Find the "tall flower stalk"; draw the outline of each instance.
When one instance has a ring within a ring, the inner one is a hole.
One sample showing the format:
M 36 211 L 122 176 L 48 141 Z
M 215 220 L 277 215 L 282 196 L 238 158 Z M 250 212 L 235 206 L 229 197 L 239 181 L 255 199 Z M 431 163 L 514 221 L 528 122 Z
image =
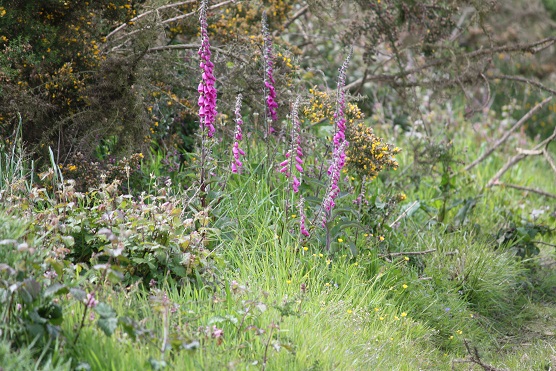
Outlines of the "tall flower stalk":
M 291 146 L 285 155 L 286 159 L 280 163 L 280 172 L 284 174 L 287 178 L 291 178 L 291 186 L 295 194 L 299 191 L 299 187 L 301 183 L 296 174 L 298 172 L 300 178 L 304 171 L 302 166 L 303 164 L 303 151 L 301 146 L 300 127 L 301 128 L 298 111 L 299 111 L 300 97 L 297 97 L 292 109 L 291 115 L 292 119 Z
M 262 19 L 262 29 L 264 41 L 263 51 L 264 65 L 264 75 L 265 97 L 267 113 L 266 117 L 268 122 L 268 115 L 270 115 L 271 123 L 277 121 L 277 111 L 278 105 L 276 101 L 275 80 L 273 76 L 274 57 L 273 55 L 272 36 L 269 30 L 266 12 L 263 12 Z M 267 134 L 268 134 L 274 131 L 272 125 L 268 126 Z
M 334 152 L 330 167 L 328 171 L 329 175 L 329 182 L 322 205 L 323 214 L 321 221 L 322 226 L 325 227 L 331 213 L 331 212 L 335 205 L 335 200 L 340 191 L 338 183 L 339 183 L 342 169 L 345 164 L 345 151 L 349 143 L 344 140 Z
M 346 122 L 345 113 L 346 102 L 345 95 L 345 89 L 344 91 L 346 76 L 346 71 L 348 67 L 352 53 L 351 49 L 348 55 L 339 70 L 339 75 L 337 83 L 336 110 L 334 114 L 335 128 L 335 134 L 333 139 L 334 147 L 336 150 L 345 139 Z
M 199 9 L 199 14 L 201 41 L 201 46 L 198 52 L 200 63 L 199 65 L 202 72 L 202 77 L 198 87 L 199 98 L 198 100 L 201 137 L 200 172 L 200 190 L 201 204 L 204 209 L 207 205 L 206 196 L 208 189 L 208 183 L 207 179 L 210 173 L 207 168 L 208 163 L 210 160 L 210 147 L 207 139 L 212 138 L 215 132 L 214 122 L 217 114 L 216 106 L 217 92 L 214 85 L 216 80 L 213 73 L 214 69 L 214 65 L 211 60 L 210 44 L 208 34 L 207 10 L 208 4 L 208 0 L 202 0 Z
M 300 218 L 300 233 L 304 236 L 309 238 L 310 234 L 306 227 L 306 216 L 304 206 L 304 202 L 305 202 L 304 198 L 301 194 L 300 197 L 298 205 L 298 210 Z
M 212 138 L 215 132 L 214 123 L 217 113 L 216 107 L 217 95 L 217 91 L 214 85 L 216 80 L 213 74 L 214 69 L 214 65 L 211 60 L 210 44 L 208 34 L 207 12 L 208 0 L 202 0 L 200 6 L 199 13 L 201 40 L 201 46 L 198 52 L 200 59 L 200 66 L 202 73 L 202 79 L 198 87 L 199 98 L 198 100 L 200 123 L 201 130 L 207 130 L 207 137 Z
M 232 150 L 233 159 L 231 163 L 231 169 L 232 173 L 240 173 L 243 163 L 241 162 L 240 157 L 245 155 L 244 151 L 239 147 L 239 143 L 241 142 L 243 137 L 242 132 L 242 128 L 243 122 L 241 114 L 242 100 L 242 95 L 238 94 L 236 101 L 235 111 L 236 130 L 235 128 L 234 138 L 235 140 L 233 145 Z
M 333 139 L 333 156 L 328 170 L 328 174 L 330 178 L 329 183 L 322 205 L 322 216 L 321 223 L 326 229 L 326 225 L 330 217 L 331 212 L 335 205 L 334 199 L 339 195 L 339 182 L 342 170 L 345 165 L 346 159 L 346 150 L 350 143 L 345 138 L 346 123 L 345 112 L 345 108 L 346 104 L 344 86 L 345 88 L 346 73 L 352 53 L 351 49 L 348 55 L 339 70 L 339 74 L 337 86 L 336 110 L 334 114 L 335 132 Z

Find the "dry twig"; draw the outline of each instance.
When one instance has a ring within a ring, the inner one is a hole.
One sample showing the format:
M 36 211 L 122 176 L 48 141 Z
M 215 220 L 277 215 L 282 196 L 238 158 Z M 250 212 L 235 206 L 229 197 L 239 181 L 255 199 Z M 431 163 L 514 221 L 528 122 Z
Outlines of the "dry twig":
M 517 163 L 528 156 L 534 155 L 538 155 L 544 153 L 543 149 L 545 150 L 552 141 L 556 139 L 556 127 L 554 132 L 547 138 L 538 144 L 530 151 L 524 150 L 518 151 L 518 154 L 509 159 L 507 163 L 500 169 L 486 185 L 487 188 L 496 185 L 500 184 L 499 180 L 501 176 Z M 536 193 L 540 192 L 537 190 L 527 189 Z M 553 168 L 554 171 L 556 175 L 556 169 Z M 520 186 L 514 186 L 515 188 Z
M 424 255 L 438 251 L 435 249 L 431 249 L 429 250 L 420 251 L 406 252 L 399 252 L 383 254 L 380 254 L 377 256 L 382 257 L 386 257 L 405 256 L 413 256 Z
M 393 86 L 402 87 L 423 84 L 418 82 L 414 83 L 400 82 L 399 80 L 404 79 L 408 76 L 419 72 L 451 63 L 455 60 L 473 60 L 484 56 L 495 55 L 499 53 L 520 52 L 527 52 L 534 54 L 556 43 L 556 37 L 550 37 L 534 42 L 525 44 L 519 43 L 497 47 L 487 48 L 483 48 L 475 51 L 452 56 L 451 58 L 443 58 L 435 59 L 421 66 L 404 70 L 394 74 L 369 75 L 365 79 L 361 78 L 345 86 L 344 89 L 350 89 L 355 87 L 362 83 L 369 81 L 377 81 L 390 82 Z
M 164 9 L 171 8 L 197 2 L 197 0 L 186 0 L 188 1 L 183 1 L 175 3 L 164 5 L 152 10 L 144 12 L 137 16 L 122 24 L 106 35 L 106 39 L 110 38 L 115 34 L 126 27 L 126 26 L 132 22 L 135 22 L 140 19 L 148 15 L 153 13 L 158 12 Z
M 479 354 L 477 347 L 473 347 L 471 350 L 471 347 L 467 340 L 464 339 L 464 344 L 469 355 L 466 359 L 457 359 L 452 361 L 452 369 L 454 369 L 454 363 L 472 363 L 480 366 L 486 371 L 501 371 L 503 370 L 487 364 L 482 361 Z
M 536 105 L 524 116 L 513 126 L 502 135 L 502 137 L 497 140 L 492 147 L 487 150 L 486 152 L 464 168 L 466 171 L 470 170 L 489 156 L 501 145 L 509 138 L 511 134 L 515 131 L 521 126 L 539 110 L 547 103 L 553 98 L 549 97 L 544 100 Z
M 552 198 L 556 198 L 556 195 L 549 193 L 539 189 L 535 188 L 526 187 L 513 184 L 503 183 L 499 182 L 496 182 L 496 183 L 492 185 L 511 188 L 515 189 L 534 193 L 547 197 Z
M 200 49 L 200 44 L 173 44 L 169 45 L 166 45 L 150 48 L 145 53 L 150 53 L 171 50 L 179 50 L 196 49 Z M 211 46 L 211 49 L 229 57 L 237 59 L 246 64 L 250 63 L 249 62 L 236 53 L 227 51 L 219 47 Z

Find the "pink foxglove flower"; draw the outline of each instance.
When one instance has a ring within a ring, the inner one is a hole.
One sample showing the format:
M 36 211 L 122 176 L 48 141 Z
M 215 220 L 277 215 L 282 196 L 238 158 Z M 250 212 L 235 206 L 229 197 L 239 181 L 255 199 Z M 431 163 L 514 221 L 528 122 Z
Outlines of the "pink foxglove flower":
M 306 217 L 304 207 L 304 200 L 303 196 L 300 196 L 299 204 L 298 204 L 300 219 L 300 233 L 306 237 L 309 237 L 310 234 L 306 228 Z
M 266 13 L 263 11 L 262 22 L 262 28 L 264 40 L 263 57 L 265 66 L 264 79 L 266 104 L 272 121 L 277 121 L 277 111 L 278 105 L 276 101 L 275 80 L 273 76 L 273 70 L 274 60 L 272 48 L 272 36 L 269 31 Z M 270 126 L 270 133 L 276 131 Z
M 279 164 L 280 172 L 284 173 L 286 177 L 290 178 L 294 169 L 301 175 L 304 171 L 302 166 L 303 164 L 303 153 L 301 145 L 300 128 L 301 127 L 298 113 L 300 100 L 298 96 L 293 106 L 291 115 L 292 119 L 292 124 L 291 147 L 285 155 L 286 159 Z M 294 192 L 298 193 L 301 182 L 296 175 L 293 175 L 292 180 L 292 188 Z
M 201 46 L 198 52 L 200 59 L 200 67 L 202 71 L 202 79 L 198 87 L 199 98 L 198 100 L 200 123 L 201 130 L 207 129 L 207 133 L 208 137 L 212 137 L 215 131 L 214 123 L 217 113 L 216 107 L 217 95 L 217 91 L 214 85 L 216 80 L 213 74 L 214 69 L 214 65 L 211 61 L 211 54 L 208 33 L 207 12 L 208 0 L 202 0 L 200 6 L 200 14 L 199 18 L 200 22 L 201 42 Z
M 244 156 L 245 152 L 239 147 L 239 143 L 242 139 L 242 127 L 243 122 L 241 114 L 242 99 L 242 95 L 239 94 L 236 101 L 235 112 L 236 127 L 234 137 L 235 141 L 233 145 L 232 150 L 233 159 L 231 165 L 231 170 L 234 174 L 240 172 L 243 164 L 240 160 L 240 156 Z
M 345 151 L 350 142 L 344 140 L 334 152 L 332 162 L 329 171 L 330 180 L 322 205 L 323 212 L 322 225 L 325 226 L 331 211 L 334 208 L 335 204 L 334 200 L 338 195 L 340 191 L 338 183 L 340 179 L 342 169 L 345 164 Z
M 346 71 L 351 57 L 352 51 L 350 50 L 349 54 L 339 70 L 339 74 L 337 86 L 337 95 L 336 110 L 334 116 L 335 126 L 335 134 L 333 138 L 333 157 L 330 165 L 328 171 L 330 177 L 329 184 L 322 206 L 323 212 L 322 225 L 325 226 L 331 211 L 335 204 L 334 200 L 340 192 L 338 183 L 341 175 L 341 171 L 345 165 L 346 159 L 345 151 L 349 143 L 345 138 L 346 122 L 344 110 L 346 103 L 344 90 L 346 77 Z
M 335 134 L 333 140 L 334 146 L 336 150 L 345 139 L 346 121 L 344 112 L 346 104 L 345 95 L 345 89 L 344 91 L 346 76 L 346 71 L 350 61 L 352 52 L 351 49 L 347 57 L 339 70 L 339 75 L 337 85 L 337 95 L 336 110 L 334 114 L 334 119 L 336 127 L 335 130 Z
M 95 296 L 94 291 L 93 293 L 89 293 L 87 294 L 85 299 L 83 299 L 84 304 L 89 308 L 94 308 L 98 305 L 99 301 L 95 299 Z

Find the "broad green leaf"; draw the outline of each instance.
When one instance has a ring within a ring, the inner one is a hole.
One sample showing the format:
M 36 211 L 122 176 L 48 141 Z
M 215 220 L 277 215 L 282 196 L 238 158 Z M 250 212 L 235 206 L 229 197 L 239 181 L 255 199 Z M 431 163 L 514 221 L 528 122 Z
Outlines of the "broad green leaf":
M 66 294 L 70 291 L 67 286 L 64 285 L 59 283 L 55 283 L 50 286 L 44 290 L 43 295 L 43 297 L 47 298 L 49 297 L 62 295 Z
M 95 312 L 96 312 L 103 318 L 116 318 L 117 314 L 108 304 L 101 302 L 95 308 Z
M 103 317 L 98 320 L 97 324 L 100 329 L 108 336 L 111 336 L 114 332 L 117 327 L 118 321 L 118 319 L 114 317 L 109 317 L 105 318 Z

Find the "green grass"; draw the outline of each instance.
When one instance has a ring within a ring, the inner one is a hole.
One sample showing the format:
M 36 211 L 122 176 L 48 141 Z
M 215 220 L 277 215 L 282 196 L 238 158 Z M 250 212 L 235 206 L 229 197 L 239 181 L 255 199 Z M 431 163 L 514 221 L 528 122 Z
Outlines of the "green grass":
M 289 232 L 297 220 L 283 207 L 290 196 L 274 178 L 271 171 L 255 165 L 248 174 L 230 177 L 213 225 L 222 232 L 211 236 L 213 249 L 211 253 L 219 263 L 213 266 L 202 284 L 180 284 L 170 277 L 158 282 L 158 292 L 139 286 L 107 286 L 98 292 L 98 299 L 111 305 L 119 316 L 127 316 L 136 322 L 136 330 L 143 333 L 134 341 L 119 328 L 109 337 L 103 334 L 87 314 L 78 342 L 73 344 L 83 313 L 83 304 L 61 297 L 65 312 L 62 336 L 52 343 L 53 351 L 37 362 L 39 355 L 26 348 L 12 349 L 7 341 L 0 342 L 0 359 L 5 369 L 67 369 L 67 361 L 74 367 L 87 364 L 92 370 L 142 370 L 166 366 L 176 370 L 264 369 L 269 370 L 464 370 L 471 368 L 464 342 L 477 347 L 483 362 L 504 369 L 545 369 L 556 366 L 553 317 L 556 313 L 554 249 L 544 244 L 540 255 L 523 260 L 517 258 L 511 249 L 497 244 L 496 232 L 510 222 L 532 221 L 531 212 L 546 205 L 546 201 L 538 196 L 504 188 L 482 189 L 484 185 L 505 162 L 504 156 L 497 153 L 469 173 L 455 171 L 456 185 L 446 201 L 451 206 L 441 224 L 434 211 L 421 210 L 400 219 L 397 227 L 386 231 L 384 243 L 369 237 L 358 241 L 359 255 L 355 257 L 339 241 L 340 251 L 327 256 L 318 241 L 300 245 L 296 235 Z M 550 171 L 546 164 L 536 157 L 512 169 L 504 178 L 509 183 L 539 186 L 556 193 L 553 179 L 538 175 Z M 13 206 L 10 211 L 0 211 L 0 240 L 11 239 L 33 243 L 37 229 L 32 219 L 24 219 Z M 417 200 L 432 207 L 441 204 L 443 196 L 438 187 L 438 179 L 426 178 L 418 189 L 407 186 L 405 206 Z M 456 224 L 457 216 L 465 199 L 476 198 L 476 205 Z M 6 264 L 17 265 L 17 252 L 4 249 L 2 255 Z M 377 192 L 385 191 L 393 180 L 385 177 L 372 183 Z M 473 156 L 479 153 L 478 144 L 465 140 L 459 145 L 469 147 Z M 540 220 L 552 229 L 556 224 L 545 211 Z M 401 156 L 401 174 L 405 173 L 410 160 L 407 154 Z M 79 279 L 95 283 L 98 276 L 90 275 Z M 554 238 L 540 236 L 535 238 L 554 244 Z M 214 335 L 215 327 L 224 331 L 220 340 Z M 407 256 L 387 254 L 408 251 L 416 254 Z M 38 262 L 36 268 L 39 276 L 45 272 Z

